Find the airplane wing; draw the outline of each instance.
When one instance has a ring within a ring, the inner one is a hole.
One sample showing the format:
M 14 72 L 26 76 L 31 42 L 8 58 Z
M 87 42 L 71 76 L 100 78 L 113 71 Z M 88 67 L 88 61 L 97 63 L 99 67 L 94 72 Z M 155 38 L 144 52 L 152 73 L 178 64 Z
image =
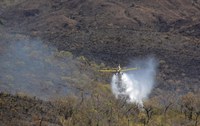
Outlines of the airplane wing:
M 112 73 L 117 71 L 115 69 L 112 69 L 108 70 L 98 70 L 101 72 L 109 72 Z
M 120 71 L 124 72 L 129 71 L 138 70 L 140 68 L 129 68 L 127 69 L 123 69 Z

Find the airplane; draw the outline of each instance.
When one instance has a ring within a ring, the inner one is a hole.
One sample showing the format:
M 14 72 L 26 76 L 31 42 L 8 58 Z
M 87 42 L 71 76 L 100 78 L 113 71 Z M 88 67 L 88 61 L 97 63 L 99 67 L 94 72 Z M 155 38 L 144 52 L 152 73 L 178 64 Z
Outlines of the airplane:
M 98 71 L 102 72 L 115 73 L 116 75 L 119 74 L 123 74 L 123 72 L 131 71 L 140 69 L 138 68 L 134 68 L 122 69 L 120 65 L 120 63 L 117 68 L 107 69 L 103 69 Z
M 124 72 L 136 70 L 140 69 L 136 67 L 137 68 L 132 68 L 122 69 L 120 65 L 120 63 L 117 68 L 105 69 L 100 70 L 98 71 L 103 72 L 114 73 L 116 75 L 117 79 L 117 81 L 115 83 L 117 84 L 119 92 L 122 92 L 126 89 L 122 86 L 123 84 L 122 80 L 123 72 Z

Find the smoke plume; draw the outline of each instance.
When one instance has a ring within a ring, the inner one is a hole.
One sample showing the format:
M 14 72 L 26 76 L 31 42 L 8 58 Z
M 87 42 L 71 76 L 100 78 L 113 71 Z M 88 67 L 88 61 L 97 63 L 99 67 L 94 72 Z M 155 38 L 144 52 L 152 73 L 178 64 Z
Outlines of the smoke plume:
M 80 70 L 79 67 L 81 64 L 80 60 L 76 58 L 73 58 L 73 56 L 70 52 L 64 51 L 57 51 L 54 47 L 50 47 L 39 40 L 26 40 L 22 41 L 10 42 L 8 46 L 4 48 L 4 52 L 0 52 L 0 92 L 6 92 L 14 94 L 19 93 L 26 94 L 40 98 L 44 100 L 47 100 L 52 97 L 65 95 L 70 94 L 75 92 L 77 88 L 81 88 L 81 86 L 84 86 L 86 82 L 89 83 L 88 76 L 85 74 L 80 74 Z M 81 85 L 77 84 L 81 83 Z
M 129 67 L 138 67 L 139 69 L 140 70 L 131 71 L 121 74 L 120 76 L 116 74 L 113 75 L 111 83 L 112 89 L 113 92 L 116 97 L 117 98 L 122 97 L 126 97 L 128 98 L 128 102 L 135 103 L 140 105 L 143 106 L 143 100 L 147 99 L 153 88 L 155 83 L 156 67 L 157 66 L 156 61 L 154 58 L 148 58 L 141 60 L 133 61 Z

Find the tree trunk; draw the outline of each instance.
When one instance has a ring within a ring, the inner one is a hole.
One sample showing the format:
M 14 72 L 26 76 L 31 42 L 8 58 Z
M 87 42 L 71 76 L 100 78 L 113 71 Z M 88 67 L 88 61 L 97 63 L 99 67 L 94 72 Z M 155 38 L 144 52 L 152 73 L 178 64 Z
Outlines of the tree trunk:
M 198 124 L 198 118 L 200 114 L 200 112 L 198 113 L 196 113 L 195 124 L 195 126 L 199 125 Z

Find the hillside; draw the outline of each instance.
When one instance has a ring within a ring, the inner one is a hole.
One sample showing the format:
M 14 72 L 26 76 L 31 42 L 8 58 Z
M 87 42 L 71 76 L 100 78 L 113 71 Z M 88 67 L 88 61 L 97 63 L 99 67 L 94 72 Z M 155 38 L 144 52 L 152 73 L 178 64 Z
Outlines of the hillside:
M 127 65 L 129 61 L 135 58 L 153 55 L 161 61 L 160 68 L 161 78 L 165 77 L 174 81 L 184 79 L 183 83 L 189 81 L 195 85 L 197 85 L 199 80 L 200 62 L 199 35 L 200 33 L 198 29 L 200 13 L 199 10 L 199 2 L 187 0 L 178 0 L 173 2 L 169 0 L 164 2 L 142 1 L 105 1 L 107 0 L 91 1 L 86 0 L 64 1 L 51 0 L 49 1 L 44 0 L 40 1 L 22 0 L 15 3 L 6 1 L 1 2 L 2 9 L 1 12 L 1 18 L 2 26 L 8 34 L 21 34 L 39 38 L 45 42 L 55 46 L 60 50 L 67 50 L 78 56 L 83 55 L 92 60 L 105 63 L 109 65 L 121 63 L 119 64 Z
M 158 63 L 156 84 L 149 98 L 158 103 L 160 98 L 168 94 L 176 95 L 177 99 L 184 96 L 194 97 L 199 95 L 200 89 L 200 9 L 200 0 L 167 0 L 163 1 L 147 0 L 33 0 L 2 0 L 0 3 L 0 92 L 7 92 L 15 95 L 10 97 L 16 98 L 15 94 L 19 92 L 27 95 L 31 97 L 35 96 L 46 102 L 53 96 L 59 97 L 71 94 L 80 96 L 80 92 L 84 92 L 88 97 L 95 92 L 108 102 L 113 97 L 109 85 L 111 75 L 99 73 L 98 70 L 104 67 L 113 67 L 119 64 L 123 66 L 130 66 L 131 62 L 149 57 L 154 57 Z M 186 122 L 182 121 L 184 115 L 180 109 L 181 105 L 187 106 L 184 100 L 179 100 L 180 102 L 172 108 L 168 116 L 168 125 L 176 125 L 174 121 L 170 122 L 170 114 L 177 114 L 178 125 L 191 125 L 195 124 L 195 111 L 198 119 L 198 110 L 194 109 L 197 105 L 192 107 L 192 119 L 187 115 L 190 121 Z M 160 120 L 154 120 L 149 125 L 160 125 L 153 123 L 157 121 L 164 122 L 164 117 L 160 117 L 159 115 L 163 106 L 152 106 Z M 146 119 L 145 113 L 142 112 L 137 118 L 138 125 L 145 123 L 149 123 Z M 100 125 L 109 125 L 109 121 L 105 123 L 104 112 L 99 109 L 95 111 L 102 113 L 91 125 L 99 119 L 104 120 Z M 120 122 L 119 126 L 127 123 L 117 119 L 118 117 L 114 117 L 113 126 Z M 127 119 L 133 117 L 122 113 L 121 117 Z M 87 122 L 81 125 L 89 125 L 86 118 L 80 118 Z M 47 103 L 44 107 L 51 108 L 51 103 Z M 57 121 L 54 122 L 58 125 L 67 125 Z M 185 110 L 189 113 L 191 109 L 186 107 Z M 39 103 L 38 99 L 34 99 L 33 102 Z M 127 108 L 119 111 L 127 112 Z M 95 107 L 89 99 L 91 103 L 89 106 Z M 63 113 L 54 113 L 55 116 Z M 27 101 L 22 98 L 22 103 Z M 102 94 L 111 96 L 108 98 Z M 108 104 L 102 104 L 103 108 Z M 119 107 L 113 106 L 113 110 Z M 78 115 L 75 119 L 80 119 Z M 142 123 L 143 115 L 145 118 Z M 192 101 L 197 101 L 200 99 L 196 99 Z M 85 103 L 82 107 L 86 107 Z M 80 99 L 76 102 L 79 103 Z

